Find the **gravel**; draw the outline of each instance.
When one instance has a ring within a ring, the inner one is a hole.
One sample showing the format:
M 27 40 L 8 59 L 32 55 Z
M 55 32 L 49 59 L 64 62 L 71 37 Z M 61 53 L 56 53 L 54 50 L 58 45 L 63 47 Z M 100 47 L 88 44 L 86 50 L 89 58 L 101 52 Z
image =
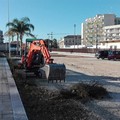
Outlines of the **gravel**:
M 67 53 L 57 53 L 59 56 L 59 54 L 63 54 L 67 56 L 65 57 L 58 57 L 53 55 L 54 61 L 58 63 L 63 63 L 66 65 L 67 71 L 67 75 L 66 79 L 67 83 L 66 84 L 70 85 L 71 83 L 82 82 L 87 82 L 96 81 L 103 85 L 104 89 L 105 87 L 109 93 L 109 97 L 106 98 L 102 100 L 94 100 L 90 102 L 87 102 L 85 105 L 88 109 L 92 111 L 103 119 L 108 120 L 120 120 L 120 66 L 120 61 L 110 61 L 106 59 L 105 60 L 97 59 L 95 58 L 93 54 L 87 56 L 87 54 L 83 55 L 85 54 L 75 53 L 76 54 L 72 53 L 73 54 Z
M 52 57 L 56 63 L 64 63 L 66 66 L 66 82 L 58 83 L 48 83 L 48 82 L 44 80 L 40 80 L 40 79 L 33 76 L 28 78 L 30 84 L 26 83 L 28 84 L 22 82 L 23 79 L 21 75 L 18 77 L 17 75 L 17 80 L 16 82 L 23 101 L 25 107 L 30 120 L 62 120 L 120 120 L 120 72 L 119 68 L 120 64 L 120 61 L 115 61 L 103 60 L 94 58 L 94 55 L 89 54 L 67 53 L 57 53 L 51 52 Z M 68 88 L 77 83 L 90 83 L 96 81 L 99 83 L 105 88 L 106 88 L 109 93 L 109 95 L 102 99 L 94 99 L 86 102 L 82 104 L 81 101 L 80 101 L 73 99 L 62 99 L 58 97 L 59 95 L 59 90 Z

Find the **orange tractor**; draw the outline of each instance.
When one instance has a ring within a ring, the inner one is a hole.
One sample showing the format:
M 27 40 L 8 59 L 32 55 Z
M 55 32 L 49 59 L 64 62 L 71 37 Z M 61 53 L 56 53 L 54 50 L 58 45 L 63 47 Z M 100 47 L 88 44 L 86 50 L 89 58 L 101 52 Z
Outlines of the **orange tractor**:
M 53 83 L 53 80 L 61 80 L 59 81 L 63 80 L 65 81 L 66 68 L 64 64 L 60 64 L 54 63 L 54 61 L 55 60 L 51 59 L 51 56 L 44 40 L 40 39 L 26 39 L 26 45 L 25 49 L 24 54 L 22 57 L 22 58 L 21 62 L 22 61 L 21 65 L 26 69 L 26 72 L 33 72 L 37 75 L 42 78 L 45 78 L 49 81 L 47 82 L 52 81 Z

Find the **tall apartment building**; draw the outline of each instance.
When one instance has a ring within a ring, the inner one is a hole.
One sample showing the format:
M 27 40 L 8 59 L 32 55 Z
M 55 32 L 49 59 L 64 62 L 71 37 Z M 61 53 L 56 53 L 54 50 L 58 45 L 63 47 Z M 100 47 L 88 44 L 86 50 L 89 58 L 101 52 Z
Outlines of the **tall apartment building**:
M 101 40 L 102 42 L 105 38 L 104 37 L 105 34 L 103 33 L 105 32 L 103 28 L 106 26 L 116 25 L 120 24 L 120 18 L 116 17 L 115 14 L 99 14 L 95 16 L 96 17 L 86 19 L 84 23 L 82 23 L 81 30 L 81 34 L 82 44 L 86 46 L 95 45 L 97 46 L 100 42 Z
M 0 43 L 3 43 L 4 38 L 3 37 L 3 31 L 0 30 Z

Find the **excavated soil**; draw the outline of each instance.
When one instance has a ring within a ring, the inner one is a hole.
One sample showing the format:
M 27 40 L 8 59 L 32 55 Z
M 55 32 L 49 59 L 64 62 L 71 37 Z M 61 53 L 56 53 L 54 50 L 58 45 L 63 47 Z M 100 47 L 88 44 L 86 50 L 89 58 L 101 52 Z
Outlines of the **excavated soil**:
M 22 100 L 27 114 L 29 120 L 101 120 L 102 118 L 89 110 L 84 106 L 84 103 L 91 101 L 93 100 L 91 99 L 102 99 L 107 95 L 107 91 L 101 86 L 94 84 L 91 86 L 83 84 L 77 84 L 71 87 L 71 89 L 49 90 L 42 86 L 39 86 L 33 83 L 33 84 L 26 82 L 26 80 L 23 75 L 22 72 L 18 72 L 19 70 L 16 73 L 14 70 L 13 74 L 17 86 Z M 11 68 L 13 68 L 12 66 L 14 63 L 9 61 Z M 33 81 L 37 78 L 32 77 Z M 29 81 L 29 78 L 27 78 L 27 81 Z
M 40 87 L 35 86 L 37 85 L 32 85 L 25 83 L 20 79 L 16 79 L 16 83 L 18 87 L 19 92 L 21 96 L 24 106 L 28 116 L 29 120 L 101 120 L 101 118 L 100 118 L 90 111 L 85 108 L 83 104 L 85 102 L 89 102 L 87 101 L 91 99 L 87 97 L 89 96 L 78 96 L 77 94 L 73 94 L 69 91 L 64 90 L 58 91 L 48 91 L 47 89 Z M 105 96 L 106 92 L 106 90 L 104 94 Z

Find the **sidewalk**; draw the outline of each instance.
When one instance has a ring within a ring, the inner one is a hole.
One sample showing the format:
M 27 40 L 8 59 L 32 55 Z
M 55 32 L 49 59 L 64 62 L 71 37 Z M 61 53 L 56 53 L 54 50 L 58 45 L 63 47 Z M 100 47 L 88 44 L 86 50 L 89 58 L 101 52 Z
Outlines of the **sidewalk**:
M 28 120 L 26 113 L 19 94 L 11 72 L 6 58 L 4 57 L 0 57 L 0 120 Z

